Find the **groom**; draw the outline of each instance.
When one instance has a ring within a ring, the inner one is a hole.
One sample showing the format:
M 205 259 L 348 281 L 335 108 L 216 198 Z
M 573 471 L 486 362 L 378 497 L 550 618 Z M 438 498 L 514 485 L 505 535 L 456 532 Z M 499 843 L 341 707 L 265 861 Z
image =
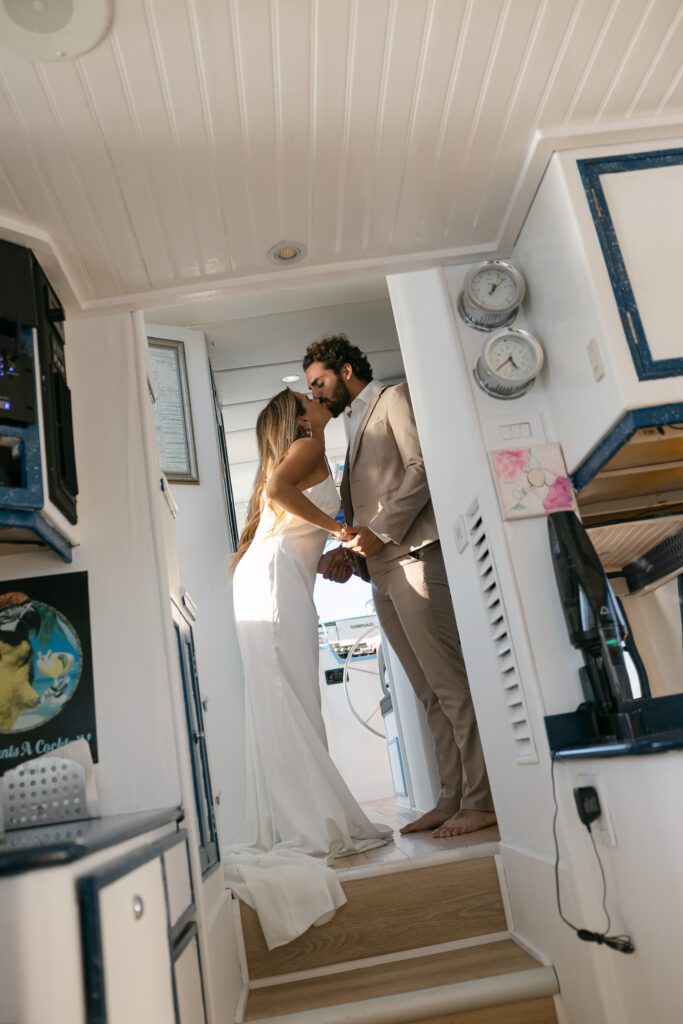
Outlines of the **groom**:
M 356 535 L 347 546 L 356 564 L 356 573 L 372 581 L 375 606 L 382 629 L 401 662 L 425 711 L 435 745 L 441 788 L 437 806 L 400 830 L 404 833 L 432 829 L 434 837 L 447 837 L 476 831 L 495 823 L 492 800 L 416 426 L 406 383 L 387 388 L 374 379 L 367 357 L 342 334 L 323 338 L 308 347 L 303 364 L 313 398 L 327 405 L 335 418 L 345 411 L 349 419 L 349 443 L 341 489 L 344 512 Z M 323 556 L 322 574 L 341 583 L 350 576 L 343 547 Z

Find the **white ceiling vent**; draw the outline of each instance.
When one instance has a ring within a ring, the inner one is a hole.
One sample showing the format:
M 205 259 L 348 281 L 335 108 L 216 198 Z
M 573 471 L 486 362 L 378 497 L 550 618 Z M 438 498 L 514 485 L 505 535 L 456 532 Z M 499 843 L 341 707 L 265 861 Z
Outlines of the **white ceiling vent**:
M 74 58 L 89 51 L 100 42 L 111 25 L 113 14 L 113 0 L 0 0 L 0 45 L 13 52 L 32 61 L 54 61 Z

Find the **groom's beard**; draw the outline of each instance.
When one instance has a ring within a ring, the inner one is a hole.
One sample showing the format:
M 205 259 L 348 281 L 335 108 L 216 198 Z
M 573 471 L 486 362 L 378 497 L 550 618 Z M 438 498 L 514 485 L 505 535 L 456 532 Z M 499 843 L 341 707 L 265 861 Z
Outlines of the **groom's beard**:
M 334 418 L 338 417 L 351 403 L 351 394 L 345 382 L 340 378 L 338 378 L 332 396 L 324 400 L 324 402 Z

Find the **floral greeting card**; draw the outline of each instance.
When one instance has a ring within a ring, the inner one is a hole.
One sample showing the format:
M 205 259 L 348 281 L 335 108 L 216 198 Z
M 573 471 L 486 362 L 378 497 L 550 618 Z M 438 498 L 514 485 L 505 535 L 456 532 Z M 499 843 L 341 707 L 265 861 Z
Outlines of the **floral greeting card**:
M 551 512 L 565 510 L 577 511 L 572 486 L 568 476 L 561 448 L 558 443 L 545 443 L 522 448 L 494 450 L 489 453 L 497 487 L 503 518 L 507 520 L 547 515 Z

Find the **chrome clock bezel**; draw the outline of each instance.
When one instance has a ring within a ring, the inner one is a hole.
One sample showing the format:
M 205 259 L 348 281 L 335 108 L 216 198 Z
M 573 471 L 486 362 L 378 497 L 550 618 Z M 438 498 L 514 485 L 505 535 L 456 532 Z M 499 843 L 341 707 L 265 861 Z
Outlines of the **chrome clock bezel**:
M 464 321 L 472 328 L 487 332 L 507 326 L 513 321 L 526 294 L 526 283 L 522 274 L 511 264 L 504 260 L 486 260 L 470 268 L 466 276 L 457 301 L 458 311 Z M 477 275 L 493 268 L 502 271 L 513 280 L 516 290 L 515 301 L 502 308 L 494 308 L 488 307 L 473 295 L 471 289 L 472 283 Z
M 531 333 L 523 329 L 505 328 L 498 331 L 489 338 L 478 355 L 473 368 L 475 380 L 480 388 L 491 397 L 502 399 L 513 399 L 526 394 L 538 376 L 544 364 L 544 350 L 539 340 Z M 488 361 L 488 354 L 493 345 L 502 338 L 512 335 L 521 338 L 530 345 L 536 356 L 536 362 L 533 371 L 524 377 L 513 380 L 499 376 Z

